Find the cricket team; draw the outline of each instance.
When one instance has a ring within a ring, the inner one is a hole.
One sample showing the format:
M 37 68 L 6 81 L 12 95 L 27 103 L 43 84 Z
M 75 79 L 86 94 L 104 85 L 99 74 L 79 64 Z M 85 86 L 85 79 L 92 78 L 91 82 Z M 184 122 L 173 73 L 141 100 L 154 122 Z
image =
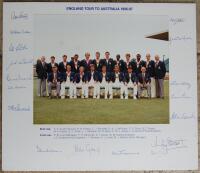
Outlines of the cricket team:
M 133 93 L 133 99 L 141 99 L 142 90 L 147 90 L 147 94 L 148 98 L 164 98 L 164 80 L 166 72 L 165 63 L 161 61 L 159 55 L 155 55 L 154 59 L 151 59 L 150 54 L 146 54 L 146 59 L 142 60 L 140 54 L 136 54 L 136 58 L 131 59 L 131 54 L 129 53 L 125 54 L 125 60 L 121 59 L 119 53 L 115 59 L 110 58 L 110 53 L 107 51 L 104 56 L 104 58 L 100 58 L 100 52 L 95 52 L 95 59 L 91 59 L 89 51 L 85 53 L 85 57 L 83 60 L 79 60 L 79 55 L 75 54 L 69 61 L 67 55 L 63 55 L 63 60 L 58 64 L 56 63 L 54 55 L 50 57 L 50 63 L 46 63 L 44 56 L 37 60 L 36 69 L 38 79 L 37 88 L 37 95 L 45 97 L 47 95 L 46 86 L 47 83 L 48 87 L 48 94 L 49 98 L 52 98 L 52 89 L 56 90 L 56 94 L 57 98 L 65 99 L 65 91 L 68 87 L 69 94 L 69 98 L 77 98 L 77 90 L 81 88 L 81 98 L 89 98 L 89 89 L 93 87 L 93 93 L 92 97 L 95 99 L 100 99 L 100 90 L 105 89 L 104 96 L 105 99 L 113 99 L 113 89 L 120 89 L 120 99 L 128 99 L 128 91 L 130 88 Z

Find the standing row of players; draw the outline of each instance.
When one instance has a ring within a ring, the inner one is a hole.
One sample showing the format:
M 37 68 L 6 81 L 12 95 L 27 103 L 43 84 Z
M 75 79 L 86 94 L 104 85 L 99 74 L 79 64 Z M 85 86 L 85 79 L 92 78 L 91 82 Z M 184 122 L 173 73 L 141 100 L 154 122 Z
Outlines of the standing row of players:
M 158 55 L 155 56 L 155 61 L 151 59 L 150 54 L 146 54 L 146 61 L 141 60 L 141 55 L 139 54 L 136 55 L 136 60 L 131 58 L 130 53 L 125 55 L 126 59 L 125 61 L 120 59 L 120 55 L 116 55 L 116 60 L 110 59 L 110 52 L 105 52 L 105 58 L 100 59 L 100 53 L 96 51 L 96 58 L 92 60 L 90 57 L 90 53 L 87 52 L 84 59 L 81 61 L 78 60 L 79 56 L 76 53 L 73 58 L 69 63 L 67 60 L 67 56 L 63 54 L 63 61 L 58 64 L 55 62 L 55 58 L 53 55 L 51 58 L 51 62 L 47 64 L 45 61 L 45 57 L 42 57 L 37 63 L 36 67 L 36 71 L 38 75 L 38 96 L 46 96 L 46 80 L 47 78 L 49 95 L 51 98 L 51 91 L 52 87 L 57 87 L 57 95 L 64 99 L 65 92 L 65 88 L 68 87 L 69 88 L 70 98 L 76 98 L 76 92 L 77 88 L 82 88 L 82 97 L 88 98 L 88 88 L 93 87 L 94 89 L 93 98 L 99 98 L 100 94 L 100 88 L 105 88 L 105 100 L 109 94 L 109 98 L 113 99 L 112 88 L 120 88 L 121 98 L 128 98 L 128 88 L 133 88 L 133 98 L 136 99 L 136 95 L 140 99 L 141 89 L 146 88 L 149 97 L 157 97 L 164 98 L 163 81 L 166 73 L 165 64 L 160 60 Z

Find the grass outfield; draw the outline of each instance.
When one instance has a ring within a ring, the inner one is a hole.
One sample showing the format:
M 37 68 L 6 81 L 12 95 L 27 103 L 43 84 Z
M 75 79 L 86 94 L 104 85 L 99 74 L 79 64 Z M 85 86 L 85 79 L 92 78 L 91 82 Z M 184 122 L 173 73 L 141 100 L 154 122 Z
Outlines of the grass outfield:
M 165 124 L 169 123 L 169 82 L 165 80 L 165 99 L 148 99 L 132 100 L 134 99 L 125 100 L 117 99 L 109 100 L 99 99 L 101 100 L 93 99 L 63 99 L 65 100 L 57 99 L 52 99 L 41 97 L 36 97 L 36 80 L 34 80 L 34 124 Z

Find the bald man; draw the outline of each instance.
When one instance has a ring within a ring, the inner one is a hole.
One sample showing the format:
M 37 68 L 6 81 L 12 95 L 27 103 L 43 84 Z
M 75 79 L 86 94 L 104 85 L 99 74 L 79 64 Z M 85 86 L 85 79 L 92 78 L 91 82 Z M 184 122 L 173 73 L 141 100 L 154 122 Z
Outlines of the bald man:
M 160 59 L 159 55 L 155 55 L 155 76 L 156 92 L 156 97 L 159 98 L 164 98 L 164 80 L 166 72 L 166 68 L 164 62 L 160 61 Z
M 156 93 L 155 80 L 155 63 L 152 59 L 151 61 L 151 56 L 148 52 L 146 55 L 146 59 L 145 64 L 146 70 L 149 75 L 151 79 L 151 98 L 155 98 L 156 97 Z

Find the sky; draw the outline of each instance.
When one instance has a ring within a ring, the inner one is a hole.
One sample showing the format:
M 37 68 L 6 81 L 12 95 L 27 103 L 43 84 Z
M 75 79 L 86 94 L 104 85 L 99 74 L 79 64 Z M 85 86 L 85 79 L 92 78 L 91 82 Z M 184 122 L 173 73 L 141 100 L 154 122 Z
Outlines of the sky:
M 65 54 L 68 56 L 68 61 L 75 54 L 79 54 L 80 59 L 83 59 L 85 52 L 90 52 L 91 58 L 95 58 L 95 52 L 98 51 L 101 53 L 101 58 L 104 58 L 104 52 L 109 50 L 111 58 L 115 59 L 116 54 L 120 54 L 122 59 L 124 59 L 126 53 L 131 53 L 133 59 L 137 53 L 141 54 L 144 60 L 146 53 L 150 53 L 153 59 L 155 54 L 159 54 L 161 58 L 169 58 L 169 44 L 167 41 L 145 38 L 146 36 L 164 31 L 168 31 L 168 17 L 166 16 L 137 15 L 129 14 L 89 14 L 47 15 L 36 14 L 34 17 L 34 58 L 35 60 L 42 56 L 46 56 L 47 63 L 52 55 L 56 57 L 56 61 L 58 62 L 62 60 L 62 55 Z

